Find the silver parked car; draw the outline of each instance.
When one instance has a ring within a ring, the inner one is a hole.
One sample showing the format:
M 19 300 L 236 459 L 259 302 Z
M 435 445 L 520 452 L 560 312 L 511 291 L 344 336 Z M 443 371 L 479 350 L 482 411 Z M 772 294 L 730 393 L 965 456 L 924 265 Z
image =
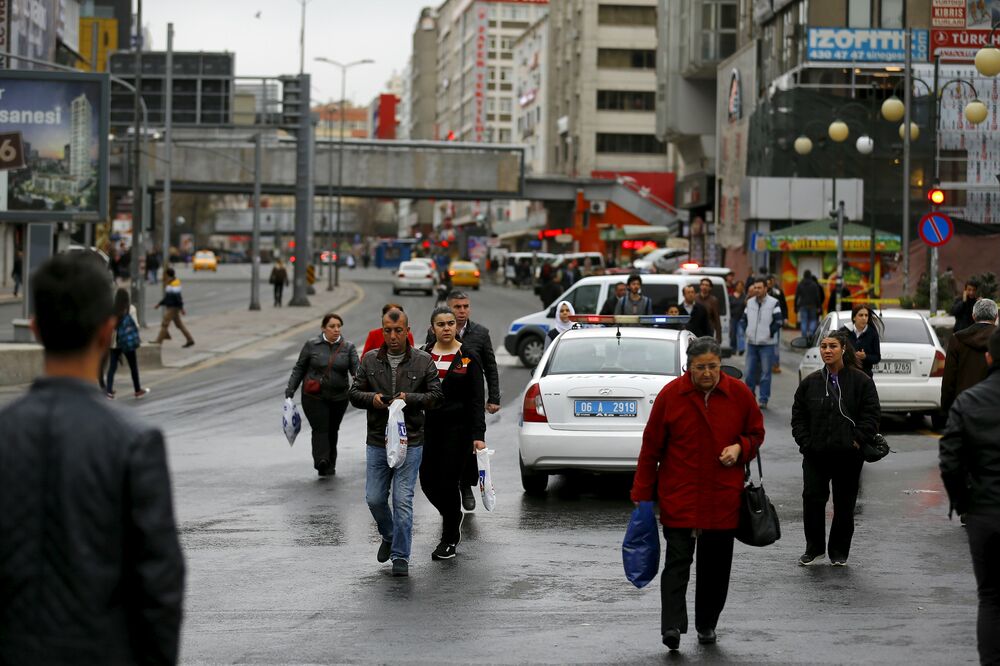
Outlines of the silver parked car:
M 403 261 L 396 271 L 393 283 L 393 294 L 398 294 L 403 291 L 409 290 L 422 291 L 429 295 L 433 294 L 435 287 L 435 277 L 433 269 L 426 263 L 422 261 Z

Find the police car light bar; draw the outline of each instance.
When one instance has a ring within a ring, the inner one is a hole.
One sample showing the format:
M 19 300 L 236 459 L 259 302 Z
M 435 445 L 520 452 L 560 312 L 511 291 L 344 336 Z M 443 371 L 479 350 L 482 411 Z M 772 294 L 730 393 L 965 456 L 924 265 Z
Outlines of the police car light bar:
M 571 322 L 586 324 L 611 325 L 645 325 L 650 326 L 676 324 L 687 324 L 690 318 L 688 315 L 594 315 L 584 314 L 582 315 L 570 315 L 569 318 Z

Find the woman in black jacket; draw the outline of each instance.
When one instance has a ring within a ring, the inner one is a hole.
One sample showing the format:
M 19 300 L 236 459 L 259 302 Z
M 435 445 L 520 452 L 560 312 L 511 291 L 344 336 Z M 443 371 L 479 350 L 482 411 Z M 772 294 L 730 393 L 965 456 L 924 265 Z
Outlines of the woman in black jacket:
M 856 304 L 852 311 L 852 321 L 854 325 L 854 330 L 844 329 L 848 336 L 848 340 L 855 351 L 862 369 L 869 377 L 873 377 L 873 366 L 879 363 L 881 359 L 880 350 L 880 337 L 884 329 L 882 320 L 868 304 Z
M 359 360 L 355 345 L 342 336 L 343 319 L 339 314 L 329 313 L 323 317 L 321 335 L 307 341 L 304 345 L 290 376 L 285 393 L 286 398 L 293 397 L 298 387 L 302 384 L 302 406 L 312 431 L 312 452 L 315 468 L 320 476 L 331 476 L 335 474 L 339 428 L 348 404 L 348 391 L 351 379 L 357 372 Z
M 833 566 L 846 566 L 854 528 L 853 516 L 859 488 L 860 475 L 864 460 L 860 451 L 860 444 L 871 442 L 877 432 L 880 414 L 879 400 L 873 380 L 863 372 L 844 331 L 836 331 L 823 338 L 819 345 L 824 367 L 803 379 L 795 394 L 792 412 L 792 435 L 803 456 L 803 520 L 807 551 L 799 558 L 799 565 L 812 565 L 827 552 Z M 830 531 L 828 549 L 825 542 L 825 512 L 832 482 L 834 513 Z
M 485 448 L 485 398 L 483 365 L 477 355 L 469 350 L 462 350 L 462 344 L 456 339 L 457 322 L 453 311 L 447 307 L 438 307 L 432 312 L 431 323 L 436 341 L 424 347 L 436 365 L 444 396 L 437 409 L 426 411 L 424 452 L 419 474 L 423 492 L 443 517 L 442 539 L 432 553 L 432 559 L 441 560 L 454 558 L 461 538 L 460 530 L 463 518 L 460 484 L 463 470 L 470 452 Z

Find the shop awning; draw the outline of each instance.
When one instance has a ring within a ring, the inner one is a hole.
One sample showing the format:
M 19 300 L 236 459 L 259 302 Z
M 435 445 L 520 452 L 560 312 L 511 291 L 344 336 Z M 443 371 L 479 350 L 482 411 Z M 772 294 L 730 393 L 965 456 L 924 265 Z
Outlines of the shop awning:
M 600 231 L 600 238 L 605 241 L 616 241 L 638 239 L 645 239 L 664 238 L 670 236 L 671 230 L 665 227 L 654 226 L 650 225 L 624 225 L 620 226 L 607 226 Z
M 497 234 L 497 238 L 501 241 L 510 240 L 527 237 L 537 237 L 539 229 L 522 229 L 520 230 L 511 231 Z
M 753 249 L 758 252 L 766 251 L 789 252 L 824 252 L 837 250 L 837 239 L 836 224 L 834 220 L 827 218 L 803 223 L 765 234 L 754 234 Z M 844 251 L 849 252 L 871 252 L 871 227 L 849 222 L 844 225 Z M 876 230 L 875 243 L 876 252 L 893 253 L 901 250 L 901 236 Z

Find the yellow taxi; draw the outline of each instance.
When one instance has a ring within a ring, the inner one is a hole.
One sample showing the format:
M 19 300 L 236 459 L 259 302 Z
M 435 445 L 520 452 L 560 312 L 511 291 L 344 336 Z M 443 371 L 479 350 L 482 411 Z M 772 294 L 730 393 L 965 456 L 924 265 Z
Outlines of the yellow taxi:
M 195 253 L 192 264 L 193 271 L 206 270 L 217 271 L 218 261 L 214 252 L 207 250 L 202 250 Z
M 452 285 L 456 287 L 470 287 L 477 291 L 480 287 L 480 278 L 481 274 L 477 265 L 470 261 L 452 261 L 449 266 L 448 274 L 450 278 Z

